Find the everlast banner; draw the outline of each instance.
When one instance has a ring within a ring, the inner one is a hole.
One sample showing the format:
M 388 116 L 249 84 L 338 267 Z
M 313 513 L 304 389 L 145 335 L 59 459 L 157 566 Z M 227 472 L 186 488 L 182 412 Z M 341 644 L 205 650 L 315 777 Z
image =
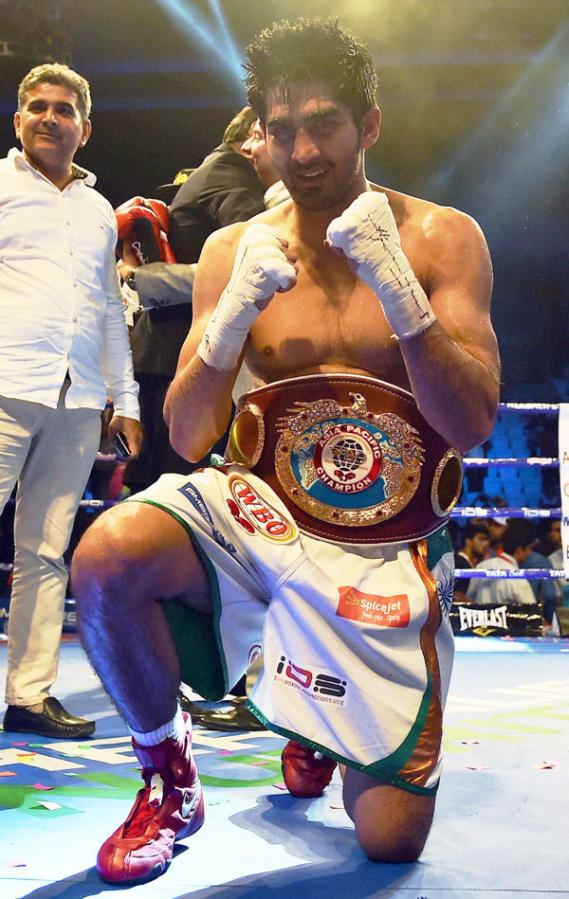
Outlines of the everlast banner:
M 482 605 L 470 603 L 460 604 L 453 603 L 450 612 L 450 618 L 454 634 L 458 636 L 470 635 L 483 636 L 541 636 L 543 620 L 540 607 L 536 605 L 505 604 L 499 605 Z

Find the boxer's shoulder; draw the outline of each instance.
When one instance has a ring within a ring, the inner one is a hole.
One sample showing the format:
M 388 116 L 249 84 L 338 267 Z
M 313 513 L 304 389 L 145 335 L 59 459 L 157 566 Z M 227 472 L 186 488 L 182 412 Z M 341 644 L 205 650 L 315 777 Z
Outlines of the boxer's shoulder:
M 373 185 L 373 189 L 383 191 L 387 196 L 403 241 L 411 239 L 414 244 L 423 242 L 427 245 L 450 244 L 457 242 L 479 241 L 482 236 L 480 226 L 470 215 L 453 207 L 440 205 L 432 201 Z
M 371 183 L 372 190 L 382 192 L 386 195 L 399 229 L 405 224 L 419 225 L 450 210 L 431 201 Z
M 482 230 L 476 220 L 468 214 L 453 207 L 446 207 L 430 204 L 431 208 L 426 211 L 421 223 L 421 229 L 426 243 L 433 248 L 439 248 L 442 254 L 450 252 L 469 252 L 484 250 L 486 243 Z

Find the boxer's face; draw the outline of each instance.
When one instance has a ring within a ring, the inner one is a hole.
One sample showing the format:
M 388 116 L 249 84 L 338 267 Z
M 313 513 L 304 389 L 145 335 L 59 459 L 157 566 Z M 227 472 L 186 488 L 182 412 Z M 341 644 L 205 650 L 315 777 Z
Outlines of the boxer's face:
M 44 175 L 52 171 L 69 167 L 78 148 L 86 143 L 90 134 L 91 126 L 89 120 L 83 120 L 78 108 L 76 93 L 65 86 L 42 82 L 28 92 L 22 109 L 17 111 L 14 117 L 15 130 L 27 157 Z
M 374 143 L 379 133 L 379 110 L 369 110 L 360 129 L 357 127 L 350 109 L 333 98 L 330 88 L 321 81 L 298 82 L 287 101 L 274 91 L 269 92 L 267 103 L 266 137 L 269 154 L 296 203 L 301 207 L 310 210 L 323 210 L 337 206 L 352 198 L 355 183 L 363 177 L 363 151 Z M 361 191 L 361 185 L 354 194 Z

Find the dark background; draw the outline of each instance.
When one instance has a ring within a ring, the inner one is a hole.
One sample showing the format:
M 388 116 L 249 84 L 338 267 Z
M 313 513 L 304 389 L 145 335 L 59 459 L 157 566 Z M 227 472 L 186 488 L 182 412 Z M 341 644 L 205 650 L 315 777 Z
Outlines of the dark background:
M 32 65 L 51 59 L 67 62 L 88 78 L 92 87 L 94 134 L 78 161 L 98 174 L 98 188 L 116 205 L 136 194 L 151 196 L 157 185 L 171 180 L 178 168 L 195 166 L 220 139 L 225 123 L 245 102 L 239 63 L 243 48 L 259 29 L 280 18 L 333 14 L 368 45 L 379 68 L 383 131 L 379 144 L 368 154 L 368 176 L 381 184 L 465 210 L 477 218 L 486 233 L 495 265 L 494 320 L 503 355 L 503 400 L 554 401 L 567 399 L 567 298 L 569 227 L 569 0 L 337 0 L 333 7 L 323 0 L 198 0 L 0 0 L 0 156 L 14 144 L 12 124 L 17 84 Z

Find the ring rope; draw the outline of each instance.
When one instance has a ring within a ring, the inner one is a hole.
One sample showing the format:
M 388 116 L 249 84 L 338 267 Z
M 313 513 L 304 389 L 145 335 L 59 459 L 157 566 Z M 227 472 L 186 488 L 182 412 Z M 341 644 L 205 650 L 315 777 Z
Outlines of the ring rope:
M 539 568 L 517 569 L 479 569 L 477 568 L 469 569 L 455 568 L 455 578 L 485 578 L 526 579 L 551 579 L 566 578 L 564 569 L 545 569 Z
M 508 508 L 496 507 L 492 508 L 472 507 L 467 506 L 463 507 L 455 506 L 450 514 L 452 518 L 496 518 L 561 518 L 562 511 L 560 507 L 548 509 L 522 508 Z
M 463 462 L 463 468 L 473 468 L 489 466 L 504 467 L 508 466 L 517 467 L 529 467 L 558 468 L 560 464 L 559 458 L 538 457 L 518 458 L 488 458 L 482 457 L 478 458 L 470 457 L 464 457 Z
M 497 406 L 499 412 L 503 411 L 507 412 L 511 411 L 516 412 L 523 412 L 532 414 L 547 413 L 554 413 L 559 412 L 562 404 L 558 403 L 532 403 L 511 402 L 507 403 L 501 403 Z

